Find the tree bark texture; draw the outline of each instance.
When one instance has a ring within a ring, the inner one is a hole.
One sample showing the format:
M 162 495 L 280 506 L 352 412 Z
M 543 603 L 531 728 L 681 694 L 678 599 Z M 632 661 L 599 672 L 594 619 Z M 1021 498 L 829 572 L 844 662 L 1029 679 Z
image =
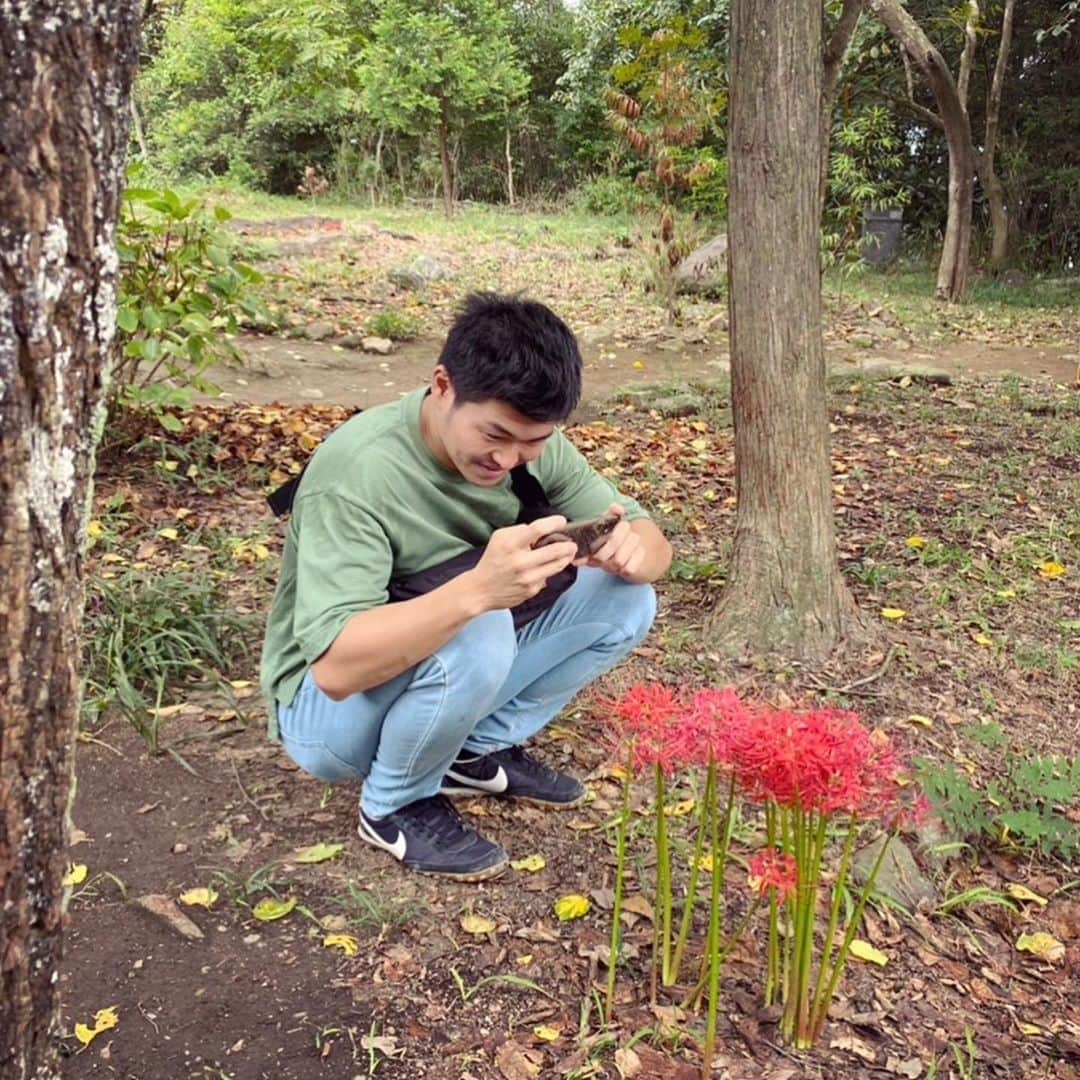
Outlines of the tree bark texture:
M 794 0 L 784 5 L 732 0 L 729 137 L 729 293 L 732 352 L 732 395 L 738 504 L 730 580 L 709 626 L 709 635 L 725 649 L 742 648 L 820 659 L 831 653 L 856 611 L 837 566 L 822 337 L 819 255 L 820 201 L 820 133 L 823 72 L 821 0 Z
M 114 335 L 117 280 L 115 229 L 123 180 L 131 82 L 137 58 L 139 4 L 133 0 L 98 5 L 86 0 L 0 0 L 0 330 L 0 720 L 0 1077 L 18 1079 L 59 1076 L 50 1048 L 63 920 L 66 813 L 71 787 L 71 751 L 78 706 L 83 533 L 92 473 L 93 449 L 103 416 L 105 362 Z
M 944 59 L 899 0 L 869 0 L 869 6 L 923 72 L 931 86 L 943 125 L 949 153 L 949 172 L 947 224 L 935 291 L 936 298 L 955 302 L 962 300 L 967 292 L 970 263 L 975 156 L 967 111 Z
M 988 200 L 991 224 L 991 243 L 990 266 L 997 271 L 1004 265 L 1008 256 L 1009 224 L 1003 183 L 997 174 L 995 164 L 997 138 L 1003 89 L 1011 48 L 1015 0 L 1006 0 L 995 68 L 987 103 L 984 145 L 978 159 L 979 175 Z

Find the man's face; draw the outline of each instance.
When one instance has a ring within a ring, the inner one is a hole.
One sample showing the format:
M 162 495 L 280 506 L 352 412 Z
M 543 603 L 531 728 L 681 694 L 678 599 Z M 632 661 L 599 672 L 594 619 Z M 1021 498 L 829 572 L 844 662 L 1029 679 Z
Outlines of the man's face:
M 439 412 L 438 435 L 448 462 L 469 481 L 482 486 L 491 486 L 502 480 L 513 467 L 535 459 L 554 430 L 554 423 L 536 421 L 524 416 L 508 404 L 492 399 L 481 402 L 460 404 L 453 400 L 452 389 Z

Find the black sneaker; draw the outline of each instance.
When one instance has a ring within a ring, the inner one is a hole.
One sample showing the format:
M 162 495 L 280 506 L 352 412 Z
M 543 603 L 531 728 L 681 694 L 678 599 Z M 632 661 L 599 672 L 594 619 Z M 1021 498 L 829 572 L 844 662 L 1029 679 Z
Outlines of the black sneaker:
M 579 805 L 587 795 L 584 786 L 574 778 L 544 765 L 519 746 L 483 755 L 475 755 L 463 750 L 448 769 L 440 790 L 443 795 L 493 795 L 524 800 L 553 808 L 570 808 Z
M 407 866 L 421 872 L 449 877 L 468 882 L 484 880 L 499 875 L 507 866 L 508 856 L 502 847 L 484 838 L 463 820 L 450 801 L 440 794 L 418 800 L 379 819 L 369 818 L 361 808 L 358 829 L 360 839 L 388 852 Z

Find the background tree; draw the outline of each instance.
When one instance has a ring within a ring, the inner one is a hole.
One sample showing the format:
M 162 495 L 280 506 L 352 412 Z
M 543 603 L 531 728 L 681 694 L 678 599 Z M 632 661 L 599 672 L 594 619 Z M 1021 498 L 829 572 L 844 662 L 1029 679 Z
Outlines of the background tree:
M 397 0 L 385 0 L 371 31 L 371 39 L 362 57 L 363 106 L 367 114 L 388 128 L 413 134 L 432 133 L 437 137 L 444 205 L 448 217 L 453 213 L 454 177 L 451 159 L 451 141 L 460 138 L 468 123 L 493 114 L 501 115 L 527 92 L 527 77 L 517 59 L 503 9 L 491 0 L 469 0 L 452 8 L 432 0 L 421 4 Z
M 139 2 L 129 0 L 102 7 L 85 0 L 27 0 L 0 10 L 0 42 L 6 62 L 0 69 L 0 344 L 0 637 L 5 643 L 0 688 L 0 1076 L 21 1078 L 56 1076 L 48 1041 L 55 1008 L 63 913 L 62 892 L 73 739 L 78 708 L 83 535 L 97 434 L 103 421 L 104 363 L 113 337 L 117 306 L 115 235 L 127 136 L 129 92 L 137 58 Z
M 819 256 L 820 192 L 820 132 L 823 73 L 821 0 L 796 0 L 784 5 L 732 0 L 729 129 L 729 293 L 732 352 L 732 397 L 738 506 L 729 581 L 708 631 L 722 646 L 765 650 L 818 658 L 826 656 L 857 619 L 855 606 L 838 568 L 831 490 L 825 368 L 822 343 Z

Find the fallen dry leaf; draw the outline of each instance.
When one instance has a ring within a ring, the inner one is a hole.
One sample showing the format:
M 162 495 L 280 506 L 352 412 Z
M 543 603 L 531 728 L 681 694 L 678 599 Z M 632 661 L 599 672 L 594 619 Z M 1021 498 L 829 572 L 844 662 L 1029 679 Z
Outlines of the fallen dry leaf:
M 557 899 L 554 904 L 554 911 L 560 921 L 566 921 L 582 917 L 590 911 L 590 902 L 588 898 L 579 894 L 568 894 Z
M 116 1006 L 111 1006 L 100 1010 L 95 1014 L 93 1027 L 78 1022 L 74 1026 L 74 1033 L 76 1037 L 84 1046 L 89 1044 L 97 1035 L 104 1031 L 114 1028 L 118 1023 L 118 1015 Z
M 493 932 L 497 925 L 496 921 L 487 916 L 476 914 L 470 912 L 463 916 L 460 921 L 461 928 L 472 935 L 484 935 Z
M 1060 962 L 1065 956 L 1065 946 L 1051 935 L 1042 931 L 1032 934 L 1022 933 L 1017 940 L 1015 946 L 1017 950 L 1030 952 L 1039 958 L 1052 963 Z

